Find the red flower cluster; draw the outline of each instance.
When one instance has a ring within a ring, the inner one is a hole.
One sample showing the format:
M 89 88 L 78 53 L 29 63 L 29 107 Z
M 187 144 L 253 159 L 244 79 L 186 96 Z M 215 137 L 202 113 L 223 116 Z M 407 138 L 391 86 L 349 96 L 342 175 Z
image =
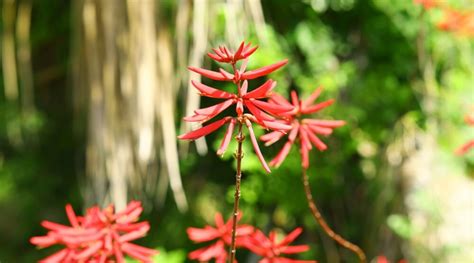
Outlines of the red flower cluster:
M 376 263 L 390 263 L 390 261 L 384 256 L 378 256 L 376 259 Z M 409 262 L 405 259 L 402 259 L 397 262 L 399 263 L 407 263 Z
M 260 263 L 311 263 L 317 261 L 299 261 L 281 257 L 282 254 L 295 254 L 307 251 L 310 248 L 306 245 L 290 246 L 290 243 L 294 241 L 301 233 L 302 229 L 298 228 L 292 232 L 282 240 L 277 242 L 275 232 L 271 232 L 268 238 L 259 230 L 249 225 L 238 225 L 237 232 L 236 247 L 246 248 L 254 253 L 263 257 Z M 188 237 L 193 241 L 198 243 L 212 241 L 217 241 L 206 247 L 194 251 L 188 254 L 189 259 L 205 262 L 215 259 L 217 263 L 225 263 L 228 256 L 227 250 L 231 243 L 232 223 L 232 219 L 229 219 L 225 224 L 221 213 L 216 213 L 215 218 L 216 228 L 208 225 L 203 228 L 187 228 Z M 241 213 L 239 213 L 238 222 L 241 218 Z
M 422 5 L 424 9 L 428 10 L 434 8 L 440 8 L 443 12 L 443 17 L 442 21 L 438 22 L 437 25 L 438 29 L 449 32 L 451 32 L 470 37 L 474 37 L 474 12 L 470 11 L 462 10 L 456 10 L 449 6 L 445 5 L 442 1 L 432 0 L 413 0 L 415 4 L 419 4 Z
M 302 230 L 301 228 L 297 228 L 281 240 L 277 241 L 276 235 L 275 231 L 270 232 L 269 237 L 267 237 L 259 230 L 258 230 L 246 239 L 245 246 L 247 248 L 254 253 L 263 257 L 264 258 L 258 262 L 261 263 L 314 263 L 317 261 L 311 260 L 312 261 L 295 260 L 287 258 L 281 257 L 282 254 L 296 254 L 310 250 L 308 245 L 302 245 L 290 246 L 291 241 L 292 242 L 301 234 Z
M 434 7 L 438 6 L 438 4 L 436 0 L 414 0 L 415 5 L 416 4 L 419 4 L 423 6 L 426 9 L 434 8 Z
M 220 81 L 231 81 L 237 85 L 237 92 L 233 93 L 225 92 L 198 82 L 192 81 L 192 85 L 199 91 L 202 96 L 218 99 L 225 99 L 222 102 L 206 108 L 195 110 L 195 115 L 183 118 L 185 121 L 203 123 L 208 121 L 224 111 L 232 105 L 236 104 L 236 116 L 226 116 L 203 127 L 183 135 L 178 136 L 179 139 L 193 140 L 209 134 L 213 132 L 225 124 L 228 124 L 228 128 L 217 154 L 222 155 L 228 146 L 236 124 L 243 124 L 247 126 L 254 149 L 262 165 L 267 172 L 271 172 L 259 148 L 252 126 L 252 122 L 257 124 L 264 128 L 269 129 L 276 130 L 284 132 L 292 128 L 274 116 L 292 110 L 292 107 L 281 105 L 271 104 L 262 100 L 269 97 L 273 88 L 276 86 L 276 82 L 270 79 L 260 86 L 252 91 L 248 91 L 249 85 L 247 80 L 254 79 L 269 74 L 283 66 L 287 63 L 286 59 L 277 63 L 254 70 L 246 71 L 249 56 L 254 53 L 257 47 L 250 47 L 250 44 L 245 45 L 243 41 L 238 50 L 234 53 L 230 51 L 225 47 L 214 49 L 215 54 L 209 53 L 210 57 L 218 62 L 227 63 L 231 64 L 233 71 L 233 75 L 220 67 L 219 72 L 193 67 L 187 67 L 191 70 L 213 80 Z M 240 60 L 242 60 L 239 70 L 236 68 L 236 64 Z
M 188 238 L 198 243 L 216 240 L 216 242 L 210 246 L 199 249 L 189 253 L 188 257 L 193 260 L 198 260 L 201 262 L 216 259 L 216 263 L 225 263 L 228 255 L 228 248 L 231 244 L 232 228 L 232 219 L 229 219 L 225 224 L 222 216 L 220 213 L 216 213 L 215 218 L 215 222 L 216 228 L 208 225 L 203 229 L 195 228 L 191 227 L 187 229 Z M 241 246 L 242 238 L 251 234 L 254 230 L 253 226 L 245 225 L 237 225 L 236 235 L 237 237 L 236 242 L 237 246 Z M 240 221 L 241 213 L 239 213 L 237 222 Z
M 151 257 L 159 252 L 158 251 L 137 245 L 129 242 L 144 237 L 150 228 L 148 222 L 143 222 L 135 223 L 138 219 L 143 210 L 139 201 L 132 201 L 122 212 L 115 213 L 112 205 L 102 210 L 96 206 L 88 209 L 84 217 L 76 215 L 71 205 L 66 205 L 66 213 L 70 222 L 71 226 L 63 225 L 44 220 L 41 225 L 50 231 L 46 236 L 37 236 L 30 239 L 31 243 L 42 248 L 51 246 L 57 244 L 66 246 L 65 248 L 46 258 L 40 261 L 45 263 L 74 262 L 108 262 L 114 259 L 117 263 L 124 262 L 124 253 L 143 262 L 152 262 Z
M 470 149 L 474 148 L 474 139 L 471 139 L 459 148 L 457 149 L 455 153 L 458 155 L 462 155 L 467 153 Z M 474 112 L 469 115 L 466 115 L 465 117 L 465 121 L 468 125 L 473 126 L 474 126 Z
M 291 92 L 291 103 L 281 96 L 277 94 L 272 95 L 269 102 L 272 104 L 287 107 L 293 106 L 293 110 L 282 114 L 287 125 L 291 126 L 291 130 L 289 131 L 288 140 L 275 158 L 269 163 L 273 166 L 278 166 L 283 162 L 297 138 L 299 139 L 300 145 L 300 152 L 302 159 L 302 167 L 309 168 L 309 152 L 313 145 L 321 151 L 327 150 L 327 146 L 319 139 L 318 135 L 327 135 L 331 134 L 334 128 L 342 126 L 346 123 L 341 120 L 324 120 L 304 118 L 300 120 L 300 116 L 317 112 L 331 105 L 335 101 L 331 99 L 317 104 L 313 104 L 322 91 L 321 87 L 313 92 L 307 100 L 299 100 L 297 93 L 294 91 Z M 286 134 L 279 131 L 275 131 L 259 137 L 266 142 L 265 145 L 268 146 L 276 142 Z
M 444 14 L 443 20 L 438 23 L 437 26 L 440 30 L 457 33 L 458 34 L 467 36 L 474 37 L 474 12 L 464 11 L 447 8 L 443 10 Z

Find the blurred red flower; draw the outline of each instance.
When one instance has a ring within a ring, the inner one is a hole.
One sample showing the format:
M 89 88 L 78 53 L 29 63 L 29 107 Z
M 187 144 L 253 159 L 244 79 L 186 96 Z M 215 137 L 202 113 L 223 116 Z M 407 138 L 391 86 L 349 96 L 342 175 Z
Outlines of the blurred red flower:
M 289 131 L 288 140 L 278 154 L 269 164 L 273 166 L 278 166 L 284 161 L 296 139 L 299 138 L 300 146 L 300 153 L 302 157 L 302 167 L 309 168 L 309 159 L 308 154 L 313 145 L 321 151 L 327 150 L 327 146 L 321 141 L 317 135 L 327 135 L 331 134 L 334 128 L 342 126 L 346 123 L 341 120 L 325 120 L 304 118 L 300 119 L 301 115 L 311 114 L 319 111 L 333 104 L 334 100 L 332 99 L 316 104 L 312 104 L 319 96 L 322 90 L 321 86 L 313 92 L 307 100 L 299 100 L 297 93 L 293 90 L 291 93 L 292 104 L 280 95 L 276 94 L 272 95 L 269 102 L 273 104 L 289 107 L 293 105 L 293 110 L 288 112 L 281 113 L 287 124 L 291 126 L 291 130 Z M 279 140 L 286 134 L 278 130 L 261 136 L 260 139 L 266 142 L 265 145 L 268 146 Z
M 296 254 L 304 252 L 309 250 L 309 245 L 290 245 L 302 232 L 302 228 L 297 228 L 290 233 L 281 240 L 277 241 L 277 235 L 275 231 L 270 232 L 268 239 L 260 230 L 256 230 L 253 234 L 245 238 L 243 242 L 242 242 L 245 247 L 254 253 L 263 257 L 258 263 L 312 263 L 317 261 L 309 260 L 297 260 L 281 257 L 283 253 L 284 254 Z
M 188 238 L 193 241 L 199 243 L 216 240 L 216 242 L 206 247 L 193 251 L 188 255 L 189 259 L 203 261 L 208 261 L 214 258 L 217 263 L 225 263 L 228 255 L 228 248 L 231 244 L 232 232 L 232 219 L 229 219 L 225 224 L 221 214 L 216 212 L 215 219 L 215 227 L 213 227 L 208 225 L 203 228 L 195 228 L 191 227 L 187 229 Z M 242 238 L 247 236 L 254 232 L 254 227 L 247 225 L 237 225 L 236 236 L 237 236 L 236 243 L 237 247 L 242 246 Z M 238 222 L 242 216 L 240 212 L 237 221 Z
M 259 46 L 251 47 L 251 43 L 245 44 L 243 41 L 235 53 L 231 52 L 228 48 L 224 46 L 220 46 L 219 48 L 215 48 L 213 49 L 214 53 L 208 53 L 208 56 L 214 60 L 218 62 L 227 63 L 235 63 L 239 60 L 248 58 L 251 55 L 255 52 L 258 47 Z
M 444 16 L 442 21 L 437 24 L 437 27 L 442 30 L 457 33 L 461 35 L 465 35 L 470 37 L 474 37 L 474 12 L 464 11 L 460 11 L 448 8 L 444 8 Z
M 62 262 L 107 262 L 114 259 L 119 263 L 124 262 L 124 253 L 142 262 L 152 262 L 151 257 L 159 252 L 158 251 L 130 243 L 131 241 L 144 237 L 150 228 L 148 222 L 143 222 L 135 223 L 138 219 L 143 210 L 139 201 L 131 201 L 123 211 L 115 213 L 112 205 L 102 210 L 97 206 L 87 209 L 86 215 L 83 217 L 76 215 L 71 205 L 66 205 L 66 213 L 70 222 L 71 226 L 63 225 L 44 220 L 41 225 L 49 230 L 46 236 L 37 236 L 30 239 L 31 243 L 42 248 L 57 244 L 67 247 L 40 261 L 45 263 Z
M 376 258 L 376 263 L 390 263 L 390 262 L 385 256 L 381 255 Z M 409 262 L 405 259 L 402 259 L 397 262 L 399 263 L 407 263 Z
M 471 140 L 470 140 L 457 149 L 455 152 L 457 155 L 461 155 L 465 154 L 474 147 L 474 139 L 473 139 Z M 471 126 L 474 126 L 474 112 L 470 113 L 472 114 L 467 114 L 464 119 L 467 124 Z
M 215 117 L 234 104 L 236 105 L 236 116 L 227 116 L 198 129 L 179 136 L 178 139 L 194 140 L 211 133 L 223 126 L 224 124 L 228 124 L 227 132 L 223 139 L 220 147 L 217 153 L 221 155 L 226 151 L 237 123 L 247 126 L 255 152 L 265 170 L 271 172 L 260 150 L 252 128 L 252 122 L 256 123 L 264 128 L 269 129 L 283 131 L 289 130 L 291 127 L 274 116 L 292 110 L 292 106 L 271 104 L 262 100 L 268 98 L 276 85 L 276 82 L 270 79 L 263 84 L 252 91 L 248 91 L 248 79 L 252 79 L 266 75 L 278 69 L 286 64 L 288 60 L 284 60 L 262 68 L 250 71 L 246 71 L 248 57 L 255 52 L 256 47 L 251 48 L 249 44 L 242 42 L 238 50 L 234 54 L 225 47 L 214 49 L 215 54 L 209 53 L 208 55 L 216 61 L 231 64 L 234 71 L 234 75 L 221 68 L 219 72 L 193 67 L 189 67 L 189 69 L 211 79 L 219 81 L 233 81 L 237 86 L 237 91 L 235 94 L 220 90 L 192 80 L 191 84 L 200 92 L 201 96 L 218 99 L 224 99 L 224 101 L 209 107 L 195 110 L 195 114 L 184 118 L 185 121 L 202 123 L 206 122 Z M 239 60 L 243 60 L 240 69 L 236 69 L 235 63 Z
M 425 9 L 429 9 L 437 6 L 438 4 L 436 0 L 414 0 L 415 5 L 416 4 L 419 4 L 423 6 Z

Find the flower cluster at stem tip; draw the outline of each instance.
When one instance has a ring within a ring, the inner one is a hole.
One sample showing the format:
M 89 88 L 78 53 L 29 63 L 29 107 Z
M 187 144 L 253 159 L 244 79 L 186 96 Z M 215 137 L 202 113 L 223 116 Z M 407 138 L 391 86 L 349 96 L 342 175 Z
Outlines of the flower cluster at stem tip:
M 276 105 L 268 103 L 263 99 L 268 99 L 276 85 L 276 82 L 270 79 L 252 91 L 248 91 L 249 87 L 248 80 L 255 79 L 266 75 L 278 69 L 288 63 L 286 59 L 276 63 L 258 69 L 247 71 L 248 57 L 254 53 L 257 48 L 243 42 L 235 53 L 222 46 L 207 55 L 218 62 L 230 64 L 232 67 L 233 75 L 220 67 L 219 72 L 195 67 L 189 67 L 190 70 L 210 79 L 218 81 L 232 81 L 236 86 L 236 93 L 231 93 L 217 89 L 192 80 L 191 84 L 200 92 L 201 96 L 218 99 L 224 99 L 224 101 L 208 107 L 195 110 L 195 114 L 184 118 L 185 121 L 191 122 L 204 123 L 217 116 L 232 105 L 236 107 L 236 115 L 223 117 L 194 131 L 178 136 L 178 138 L 188 140 L 194 140 L 207 135 L 213 132 L 225 124 L 228 124 L 227 131 L 217 152 L 220 155 L 224 154 L 232 137 L 236 124 L 245 125 L 248 129 L 254 150 L 264 169 L 268 172 L 271 172 L 260 150 L 252 125 L 253 122 L 266 129 L 286 131 L 292 128 L 276 116 L 280 114 L 292 110 L 292 107 Z M 240 60 L 241 62 L 239 69 L 235 66 Z
M 290 245 L 302 232 L 302 228 L 297 228 L 283 238 L 279 239 L 275 231 L 270 232 L 268 237 L 260 230 L 248 225 L 237 225 L 237 232 L 236 247 L 240 248 L 244 248 L 263 258 L 258 263 L 314 263 L 317 261 L 309 260 L 296 260 L 284 257 L 284 254 L 297 254 L 309 250 L 309 245 Z M 198 249 L 189 253 L 188 256 L 190 260 L 197 260 L 201 262 L 207 262 L 214 258 L 216 263 L 225 263 L 228 256 L 227 250 L 231 243 L 232 223 L 232 218 L 225 223 L 221 214 L 216 212 L 215 219 L 215 227 L 208 225 L 203 228 L 195 228 L 191 227 L 187 229 L 188 237 L 194 242 L 199 243 L 211 241 L 216 241 L 206 247 Z M 242 218 L 242 213 L 239 213 L 238 222 Z
M 144 237 L 150 228 L 148 222 L 137 222 L 139 217 L 143 210 L 140 202 L 132 200 L 124 210 L 116 213 L 111 205 L 102 210 L 97 206 L 87 209 L 86 216 L 77 216 L 74 211 L 71 205 L 66 205 L 66 213 L 71 225 L 72 226 L 68 226 L 44 220 L 40 225 L 49 230 L 46 236 L 37 236 L 30 239 L 31 243 L 41 248 L 49 247 L 56 244 L 66 246 L 62 249 L 39 262 L 45 263 L 74 262 L 94 262 L 98 263 L 114 261 L 114 262 L 121 263 L 125 262 L 124 253 L 142 262 L 152 262 L 151 257 L 159 252 L 156 250 L 144 247 L 131 243 L 131 241 Z

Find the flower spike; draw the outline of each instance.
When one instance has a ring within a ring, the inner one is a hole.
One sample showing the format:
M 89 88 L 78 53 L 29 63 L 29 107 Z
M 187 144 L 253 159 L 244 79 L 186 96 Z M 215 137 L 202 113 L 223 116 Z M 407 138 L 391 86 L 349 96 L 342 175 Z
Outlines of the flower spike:
M 280 95 L 274 93 L 270 98 L 269 103 L 282 107 L 286 107 L 293 106 L 293 111 L 279 113 L 286 117 L 285 125 L 290 126 L 291 130 L 286 143 L 274 159 L 270 161 L 270 165 L 278 167 L 284 160 L 288 154 L 292 145 L 294 144 L 296 138 L 299 138 L 300 144 L 300 152 L 302 159 L 302 168 L 309 168 L 309 151 L 315 146 L 318 150 L 323 151 L 328 148 L 317 135 L 330 135 L 333 129 L 344 125 L 346 122 L 339 120 L 324 120 L 304 118 L 305 119 L 298 119 L 299 116 L 317 112 L 333 104 L 334 100 L 329 100 L 313 105 L 312 104 L 320 95 L 323 88 L 319 87 L 305 100 L 299 100 L 297 93 L 294 91 L 291 92 L 291 103 Z M 260 139 L 264 141 L 267 146 L 272 144 L 279 139 L 270 136 L 266 137 L 262 136 Z
M 49 230 L 47 236 L 37 236 L 30 239 L 31 243 L 41 248 L 47 247 L 57 244 L 63 245 L 67 247 L 40 261 L 43 262 L 107 262 L 115 260 L 114 262 L 125 263 L 124 254 L 144 262 L 152 262 L 151 257 L 159 252 L 129 242 L 140 238 L 146 235 L 150 228 L 148 222 L 143 222 L 135 223 L 142 211 L 141 203 L 132 201 L 125 210 L 115 213 L 112 205 L 102 210 L 98 207 L 93 207 L 88 209 L 84 217 L 80 217 L 76 215 L 71 205 L 66 205 L 66 213 L 71 224 L 71 226 L 62 225 L 47 221 L 42 221 L 42 226 Z

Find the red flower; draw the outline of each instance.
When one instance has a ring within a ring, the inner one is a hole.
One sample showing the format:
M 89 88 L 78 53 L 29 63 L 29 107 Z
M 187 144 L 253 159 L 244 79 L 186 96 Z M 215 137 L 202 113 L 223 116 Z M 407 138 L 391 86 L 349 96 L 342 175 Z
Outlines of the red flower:
M 211 79 L 221 81 L 233 81 L 237 86 L 237 92 L 234 94 L 211 87 L 195 81 L 191 81 L 191 84 L 200 92 L 201 96 L 218 99 L 224 99 L 224 101 L 209 107 L 195 110 L 195 114 L 184 118 L 185 121 L 203 123 L 208 121 L 215 117 L 231 106 L 235 104 L 236 108 L 236 116 L 226 116 L 203 127 L 177 137 L 180 139 L 193 140 L 209 134 L 213 132 L 225 124 L 228 124 L 227 132 L 217 153 L 222 156 L 228 146 L 236 124 L 244 125 L 248 128 L 254 149 L 262 165 L 267 172 L 271 172 L 260 150 L 252 128 L 251 122 L 257 123 L 264 128 L 269 129 L 283 131 L 289 130 L 291 126 L 273 116 L 292 110 L 293 106 L 271 104 L 262 100 L 268 98 L 272 90 L 276 86 L 276 82 L 270 79 L 263 84 L 252 91 L 248 91 L 248 79 L 252 79 L 269 74 L 286 64 L 287 60 L 282 61 L 256 70 L 246 71 L 248 58 L 257 48 L 251 48 L 243 42 L 235 53 L 230 52 L 225 46 L 218 49 L 214 49 L 215 54 L 209 53 L 209 56 L 217 61 L 231 64 L 234 71 L 234 75 L 222 69 L 218 72 L 193 67 L 189 67 L 189 69 Z M 243 59 L 240 69 L 236 69 L 235 65 L 237 61 Z
M 442 11 L 444 11 L 444 17 L 442 21 L 438 23 L 437 27 L 444 31 L 448 31 L 472 37 L 474 36 L 474 12 L 470 12 L 454 10 L 447 8 Z
M 221 46 L 217 49 L 213 49 L 214 53 L 208 53 L 208 56 L 214 60 L 218 62 L 227 63 L 235 63 L 239 60 L 248 58 L 251 55 L 255 52 L 258 47 L 259 46 L 251 47 L 251 43 L 248 43 L 246 46 L 244 42 L 242 42 L 236 52 L 234 53 L 230 51 L 225 46 Z
M 376 263 L 390 263 L 390 262 L 385 256 L 381 255 L 382 256 L 378 256 L 376 259 Z M 409 262 L 405 259 L 402 259 L 397 262 L 399 263 L 407 263 Z
M 474 139 L 470 140 L 457 149 L 455 152 L 458 155 L 462 155 L 467 153 L 470 149 L 474 148 Z M 474 126 L 474 112 L 465 116 L 465 121 L 468 125 L 473 126 Z
M 327 150 L 327 146 L 321 141 L 317 135 L 327 135 L 331 134 L 334 128 L 342 126 L 346 123 L 341 120 L 330 120 L 308 119 L 307 118 L 299 119 L 301 115 L 311 114 L 319 111 L 331 105 L 335 101 L 331 99 L 317 104 L 312 104 L 320 95 L 322 88 L 318 88 L 312 93 L 308 99 L 300 101 L 295 91 L 291 92 L 292 103 L 288 102 L 285 98 L 277 94 L 272 95 L 270 102 L 276 105 L 287 106 L 291 106 L 295 107 L 292 111 L 280 114 L 285 118 L 287 124 L 292 127 L 288 136 L 288 140 L 275 158 L 269 164 L 273 166 L 278 166 L 284 161 L 296 139 L 299 138 L 300 146 L 300 153 L 302 157 L 302 165 L 305 169 L 309 167 L 309 159 L 308 154 L 313 145 L 321 151 Z M 268 146 L 282 138 L 285 134 L 280 131 L 276 131 L 263 135 L 260 139 L 266 142 L 265 145 Z
M 245 247 L 254 253 L 263 257 L 264 258 L 258 262 L 260 263 L 311 263 L 316 261 L 312 261 L 295 260 L 282 257 L 281 258 L 282 254 L 295 254 L 304 252 L 309 250 L 309 245 L 298 245 L 290 246 L 290 243 L 294 241 L 302 232 L 302 228 L 297 228 L 281 240 L 279 241 L 276 240 L 276 232 L 270 232 L 268 239 L 258 228 L 251 236 L 247 237 L 243 243 Z
M 421 4 L 425 9 L 429 9 L 437 6 L 438 4 L 436 0 L 414 0 L 414 3 L 419 4 Z
M 210 246 L 199 249 L 188 254 L 189 259 L 203 261 L 208 261 L 214 258 L 217 263 L 225 263 L 227 258 L 227 246 L 231 246 L 232 228 L 232 219 L 229 219 L 225 224 L 222 216 L 220 213 L 216 213 L 215 218 L 215 222 L 216 228 L 208 225 L 203 229 L 190 227 L 187 230 L 188 237 L 193 241 L 199 243 L 216 240 L 216 242 Z M 252 226 L 246 225 L 238 225 L 236 234 L 237 238 L 236 242 L 237 246 L 241 246 L 242 238 L 251 234 L 254 230 Z M 239 213 L 237 223 L 241 217 L 241 213 Z
M 125 210 L 115 213 L 112 205 L 102 210 L 98 207 L 93 207 L 88 209 L 84 217 L 76 216 L 71 205 L 66 205 L 66 213 L 70 222 L 71 226 L 62 225 L 48 221 L 44 221 L 40 224 L 50 231 L 46 236 L 37 236 L 30 239 L 31 243 L 42 248 L 57 244 L 66 246 L 67 247 L 40 261 L 45 263 L 64 262 L 108 262 L 108 260 L 115 259 L 117 263 L 124 262 L 124 253 L 142 262 L 152 262 L 150 257 L 158 253 L 158 251 L 133 244 L 131 241 L 141 238 L 147 233 L 150 228 L 148 222 L 135 223 L 143 209 L 140 202 L 136 201 L 131 201 Z

